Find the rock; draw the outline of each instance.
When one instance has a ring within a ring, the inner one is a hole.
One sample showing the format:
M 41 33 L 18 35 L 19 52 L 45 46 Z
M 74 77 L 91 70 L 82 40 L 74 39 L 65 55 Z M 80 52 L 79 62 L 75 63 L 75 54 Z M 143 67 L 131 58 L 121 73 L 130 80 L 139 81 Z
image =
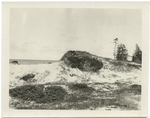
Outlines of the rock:
M 15 65 L 19 65 L 18 61 L 12 61 L 11 63 Z

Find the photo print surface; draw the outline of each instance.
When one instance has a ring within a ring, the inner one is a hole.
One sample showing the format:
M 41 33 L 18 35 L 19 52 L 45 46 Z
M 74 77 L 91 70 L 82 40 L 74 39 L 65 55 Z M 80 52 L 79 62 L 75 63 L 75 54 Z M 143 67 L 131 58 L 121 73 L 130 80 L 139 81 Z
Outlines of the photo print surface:
M 10 52 L 9 65 L 9 108 L 13 109 L 32 110 L 79 110 L 122 111 L 137 110 L 135 111 L 141 110 L 142 72 L 142 9 L 113 9 L 91 8 L 10 8 L 10 33 L 9 48 Z

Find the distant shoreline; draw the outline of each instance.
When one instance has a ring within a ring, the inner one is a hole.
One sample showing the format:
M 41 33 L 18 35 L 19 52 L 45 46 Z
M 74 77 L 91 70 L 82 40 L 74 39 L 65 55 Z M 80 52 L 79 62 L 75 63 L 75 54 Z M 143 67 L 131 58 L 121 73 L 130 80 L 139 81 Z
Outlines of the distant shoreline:
M 18 63 L 22 65 L 35 64 L 48 64 L 60 61 L 58 60 L 36 60 L 22 59 L 9 59 L 9 61 L 10 65 L 13 61 L 17 61 Z

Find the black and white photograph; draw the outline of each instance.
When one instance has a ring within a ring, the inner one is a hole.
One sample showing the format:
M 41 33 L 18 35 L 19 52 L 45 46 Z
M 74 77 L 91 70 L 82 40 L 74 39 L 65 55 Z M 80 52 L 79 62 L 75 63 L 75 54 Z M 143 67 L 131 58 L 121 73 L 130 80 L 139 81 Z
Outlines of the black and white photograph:
M 142 10 L 111 9 L 77 9 L 67 8 L 63 9 L 59 8 L 53 9 L 29 9 L 14 9 L 12 8 L 10 12 L 10 82 L 9 87 L 10 103 L 10 107 L 17 109 L 46 109 L 59 110 L 63 109 L 68 110 L 80 110 L 84 109 L 97 110 L 140 110 L 141 92 L 142 49 L 141 45 L 142 25 Z
M 9 22 L 9 86 L 9 100 L 9 109 L 14 110 L 66 110 L 70 111 L 75 110 L 104 111 L 141 111 L 143 90 L 143 79 L 147 79 L 149 78 L 142 78 L 143 64 L 143 54 L 147 53 L 143 51 L 147 48 L 142 46 L 142 42 L 143 38 L 142 9 L 109 8 L 75 8 L 71 7 L 39 8 L 31 7 L 27 8 L 19 7 L 21 8 L 10 7 Z

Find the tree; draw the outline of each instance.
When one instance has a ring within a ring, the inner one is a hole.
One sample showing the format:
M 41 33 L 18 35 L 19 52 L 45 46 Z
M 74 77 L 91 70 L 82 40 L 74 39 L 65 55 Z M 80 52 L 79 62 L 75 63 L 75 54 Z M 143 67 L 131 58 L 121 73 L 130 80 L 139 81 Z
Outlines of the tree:
M 116 59 L 119 60 L 127 60 L 128 55 L 128 51 L 124 44 L 119 44 L 117 48 L 117 52 Z
M 142 61 L 142 52 L 138 45 L 136 43 L 136 48 L 133 55 L 132 60 L 134 62 L 136 62 L 141 63 Z
M 116 47 L 118 42 L 118 38 L 117 38 L 115 39 L 114 40 L 115 45 L 114 50 L 114 61 L 116 58 Z

